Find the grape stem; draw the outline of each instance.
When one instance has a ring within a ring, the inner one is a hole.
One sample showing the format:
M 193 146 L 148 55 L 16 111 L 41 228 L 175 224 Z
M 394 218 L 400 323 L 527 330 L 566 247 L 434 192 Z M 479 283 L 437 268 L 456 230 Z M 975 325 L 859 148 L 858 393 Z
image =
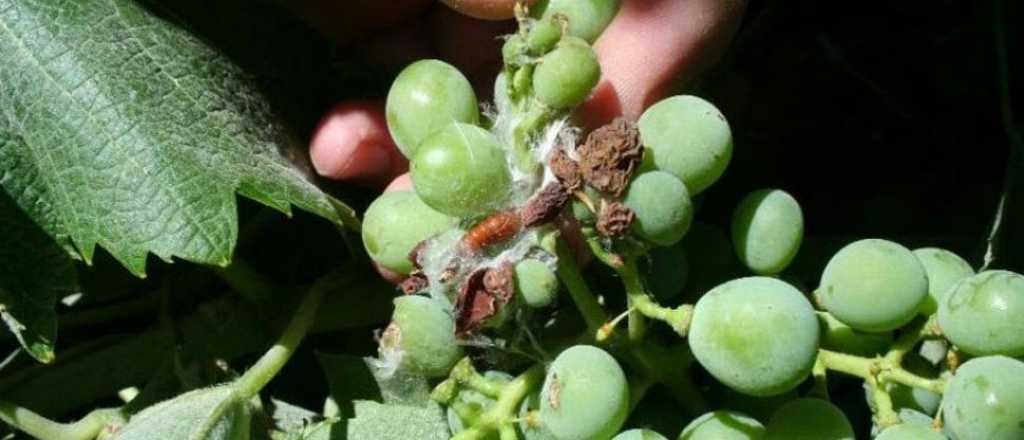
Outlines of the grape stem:
M 497 432 L 501 440 L 513 440 L 518 438 L 511 423 L 515 418 L 515 413 L 523 399 L 530 393 L 538 388 L 544 376 L 544 367 L 540 364 L 535 364 L 512 381 L 502 386 L 494 405 L 487 411 L 480 415 L 473 425 L 453 436 L 451 440 L 481 440 L 486 438 L 488 433 Z
M 937 323 L 936 315 L 931 315 L 926 321 L 912 328 L 902 334 L 893 344 L 884 357 L 885 361 L 892 365 L 901 365 L 905 355 L 915 347 L 921 340 L 934 337 L 938 337 L 941 333 Z
M 115 424 L 123 424 L 126 420 L 125 414 L 119 409 L 102 409 L 94 410 L 77 422 L 65 424 L 56 422 L 34 412 L 30 410 L 5 401 L 0 401 L 0 419 L 12 427 L 40 440 L 91 440 L 97 437 L 105 427 Z
M 564 239 L 559 239 L 556 246 L 558 264 L 557 271 L 559 277 L 562 281 L 583 318 L 591 335 L 595 334 L 607 320 L 607 315 L 584 279 L 575 260 L 575 256 Z
M 646 317 L 664 322 L 670 325 L 676 333 L 683 337 L 687 335 L 691 320 L 692 322 L 693 305 L 685 305 L 675 308 L 670 308 L 662 306 L 648 293 L 642 282 L 638 269 L 636 256 L 628 256 L 623 259 L 623 264 L 616 270 L 623 282 L 626 290 L 629 307 L 635 311 L 630 313 L 630 341 L 638 341 L 643 336 L 643 319 Z
M 924 389 L 942 395 L 945 385 L 945 379 L 930 379 L 919 376 L 904 369 L 900 365 L 891 363 L 886 357 L 871 359 L 823 349 L 819 349 L 818 359 L 823 363 L 827 369 L 866 379 L 876 379 L 882 384 L 889 382 L 897 383 L 912 387 Z

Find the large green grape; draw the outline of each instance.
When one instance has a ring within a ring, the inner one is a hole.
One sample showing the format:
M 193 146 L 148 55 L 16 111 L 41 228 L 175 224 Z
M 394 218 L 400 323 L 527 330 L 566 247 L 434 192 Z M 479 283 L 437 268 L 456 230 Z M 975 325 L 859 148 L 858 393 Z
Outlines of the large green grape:
M 913 251 L 913 252 L 925 269 L 929 284 L 928 292 L 929 296 L 925 298 L 921 306 L 921 314 L 927 316 L 937 312 L 939 304 L 948 292 L 957 282 L 974 274 L 974 269 L 964 259 L 949 251 L 938 248 L 921 248 Z
M 454 226 L 458 220 L 438 212 L 428 206 L 413 191 L 396 191 L 382 194 L 368 207 L 364 215 L 361 234 L 366 251 L 375 262 L 382 267 L 403 275 L 408 274 L 413 266 L 408 257 L 411 250 L 420 242 Z
M 875 437 L 875 440 L 947 440 L 946 436 L 926 426 L 908 423 L 901 423 L 901 424 L 890 427 L 883 431 L 879 436 Z
M 636 176 L 629 185 L 625 197 L 625 204 L 635 212 L 635 219 L 632 229 L 638 236 L 659 246 L 670 246 L 676 243 L 686 234 L 693 217 L 693 206 L 686 186 L 673 175 L 660 171 L 649 171 Z
M 528 306 L 536 308 L 545 307 L 551 304 L 558 293 L 559 281 L 554 272 L 544 263 L 535 259 L 524 259 L 515 265 L 515 287 L 517 292 L 524 300 Z
M 558 109 L 567 109 L 582 103 L 591 93 L 600 78 L 600 67 L 595 52 L 586 42 L 573 37 L 564 37 L 556 48 L 542 57 L 533 73 L 533 84 L 535 96 L 546 105 Z
M 1024 362 L 1002 356 L 990 356 L 970 360 L 962 365 L 946 386 L 943 401 L 943 413 L 946 426 L 958 440 L 1017 440 L 1024 439 Z
M 733 215 L 732 226 L 732 237 L 736 252 L 740 260 L 754 273 L 764 275 L 773 275 L 782 272 L 794 258 L 799 250 L 803 235 L 803 215 L 798 202 L 787 192 L 775 189 L 762 189 L 749 194 L 739 203 Z
M 811 398 L 802 398 L 790 402 L 780 407 L 768 423 L 766 440 L 855 440 L 853 428 L 844 413 L 832 403 L 826 400 Z
M 840 321 L 830 314 L 823 313 L 818 315 L 822 328 L 821 347 L 827 349 L 862 356 L 873 357 L 883 353 L 888 350 L 894 340 L 892 332 L 883 332 L 871 333 L 859 332 Z
M 638 122 L 641 138 L 645 146 L 645 162 L 649 161 L 658 169 L 672 173 L 682 180 L 692 195 L 699 194 L 716 181 L 724 172 L 731 159 L 733 146 L 730 128 L 725 118 L 714 105 L 696 96 L 680 95 L 667 98 L 650 107 L 643 113 Z
M 810 302 L 795 288 L 780 280 L 766 277 L 748 277 L 727 282 L 713 289 L 696 303 L 688 340 L 696 359 L 712 376 L 733 389 L 755 396 L 768 396 L 782 393 L 794 388 L 809 375 L 817 354 L 819 338 L 819 323 Z
M 567 18 L 569 23 L 569 34 L 583 39 L 589 42 L 594 42 L 611 21 L 617 12 L 619 4 L 619 0 L 541 0 L 536 3 L 531 11 L 531 15 L 540 18 L 550 18 L 557 14 L 561 14 Z
M 439 377 L 447 375 L 452 366 L 462 357 L 462 349 L 455 337 L 455 328 L 453 318 L 441 304 L 435 300 L 424 296 L 409 295 L 396 298 L 394 302 L 395 308 L 391 324 L 380 341 L 382 356 L 387 357 L 394 355 L 400 356 L 400 366 L 423 374 L 428 377 Z
M 689 270 L 689 264 L 686 253 L 680 242 L 671 246 L 654 248 L 649 252 L 650 266 L 646 277 L 649 289 L 656 299 L 663 303 L 671 300 L 678 296 L 682 291 L 686 282 Z
M 825 267 L 818 292 L 822 305 L 838 319 L 855 329 L 863 331 L 878 332 L 893 330 L 906 324 L 916 316 L 921 303 L 927 295 L 928 282 L 924 268 L 911 251 L 894 242 L 878 239 L 864 239 L 849 244 L 834 255 Z
M 692 421 L 679 435 L 678 440 L 762 440 L 765 435 L 765 427 L 758 421 L 746 415 L 732 411 L 719 410 L 707 413 Z
M 939 323 L 946 337 L 961 350 L 974 355 L 1002 354 L 1015 357 L 1024 355 L 1024 276 L 1010 271 L 996 270 L 983 272 L 961 281 L 948 292 L 939 306 Z
M 457 217 L 468 218 L 482 215 L 498 207 L 507 199 L 510 177 L 504 152 L 494 135 L 479 127 L 462 123 L 453 123 L 434 133 L 422 142 L 411 164 L 411 176 L 416 192 L 425 203 L 440 212 Z
M 569 348 L 560 353 L 550 366 L 541 392 L 540 419 L 544 426 L 559 440 L 594 440 L 611 438 L 622 426 L 628 414 L 629 400 L 629 390 L 624 373 L 615 359 L 602 349 L 592 346 L 578 345 Z
M 386 102 L 386 118 L 391 136 L 403 154 L 412 160 L 421 141 L 435 131 L 445 127 L 454 122 L 477 124 L 479 117 L 477 98 L 468 80 L 454 67 L 444 62 L 430 59 L 414 62 L 405 68 L 396 78 L 389 91 Z
M 654 431 L 647 429 L 632 429 L 618 434 L 611 440 L 668 440 L 666 437 Z

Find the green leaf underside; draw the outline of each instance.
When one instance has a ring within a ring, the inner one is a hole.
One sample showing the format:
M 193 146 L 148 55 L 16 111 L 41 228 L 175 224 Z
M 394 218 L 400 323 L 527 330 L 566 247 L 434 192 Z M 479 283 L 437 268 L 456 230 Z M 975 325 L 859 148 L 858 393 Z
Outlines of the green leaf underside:
M 192 391 L 148 408 L 137 414 L 113 436 L 111 440 L 236 440 L 249 439 L 251 415 L 248 404 L 239 397 L 230 384 L 216 387 Z
M 381 401 L 387 404 L 401 405 L 426 408 L 434 404 L 430 397 L 430 385 L 423 376 L 403 371 L 388 371 L 381 367 L 376 359 L 347 355 L 317 353 L 318 360 L 327 378 L 330 390 L 330 395 L 339 405 L 346 416 L 351 416 L 352 401 L 367 400 Z
M 339 223 L 341 219 L 331 200 L 308 180 L 308 172 L 290 161 L 305 154 L 295 149 L 298 139 L 280 122 L 256 83 L 240 67 L 182 27 L 157 16 L 133 0 L 0 0 L 0 185 L 41 228 L 89 262 L 97 244 L 105 248 L 135 274 L 144 275 L 146 255 L 151 252 L 165 261 L 175 257 L 200 263 L 226 265 L 230 260 L 238 229 L 235 192 L 289 214 L 291 204 Z
M 42 362 L 53 361 L 57 326 L 55 307 L 56 300 L 77 290 L 76 274 L 71 259 L 50 237 L 29 219 L 5 193 L 0 192 L 0 318 L 30 355 Z
M 439 406 L 435 404 L 425 408 L 391 404 L 385 404 L 369 401 L 358 401 L 354 403 L 356 417 L 348 421 L 347 440 L 406 440 L 410 439 L 425 440 L 444 440 L 449 438 L 449 433 L 443 412 Z

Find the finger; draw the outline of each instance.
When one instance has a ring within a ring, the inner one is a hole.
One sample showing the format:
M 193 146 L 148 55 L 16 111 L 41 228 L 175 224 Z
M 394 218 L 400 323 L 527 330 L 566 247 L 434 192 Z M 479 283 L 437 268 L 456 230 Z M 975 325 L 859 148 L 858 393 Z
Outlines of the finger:
M 384 114 L 384 103 L 378 100 L 356 100 L 342 103 L 329 110 L 315 129 L 310 144 L 310 157 L 315 169 L 321 176 L 339 180 L 353 181 L 379 187 L 407 169 L 408 163 L 397 148 L 388 131 Z
M 428 0 L 391 0 L 387 1 L 369 0 L 281 0 L 281 3 L 314 28 L 339 43 L 347 43 L 371 32 L 396 25 L 424 12 L 432 2 Z
M 448 7 L 464 15 L 478 19 L 489 20 L 504 20 L 513 18 L 515 4 L 522 0 L 442 0 Z M 527 4 L 533 4 L 536 0 L 531 0 L 523 2 Z
M 678 86 L 692 84 L 695 78 L 721 55 L 737 28 L 745 6 L 744 0 L 628 0 L 623 2 L 620 11 L 595 44 L 602 69 L 602 78 L 593 95 L 583 106 L 584 124 L 591 127 L 601 125 L 620 115 L 633 119 L 638 118 L 644 109 L 670 93 Z
M 513 32 L 516 24 L 514 20 L 496 21 L 483 21 L 465 16 L 445 7 L 437 7 L 430 13 L 430 25 L 433 37 L 434 45 L 440 58 L 457 67 L 471 82 L 481 98 L 486 99 L 492 92 L 494 79 L 501 67 L 501 47 L 503 43 L 501 36 Z

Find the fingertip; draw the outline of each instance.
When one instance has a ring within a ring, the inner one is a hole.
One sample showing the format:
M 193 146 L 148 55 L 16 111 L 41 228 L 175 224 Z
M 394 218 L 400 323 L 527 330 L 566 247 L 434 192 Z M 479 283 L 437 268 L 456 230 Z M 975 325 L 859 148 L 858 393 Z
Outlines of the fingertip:
M 413 190 L 413 183 L 411 177 L 409 173 L 404 173 L 393 179 L 387 186 L 384 190 L 384 192 L 401 191 Z
M 393 177 L 407 166 L 403 157 L 398 151 L 387 129 L 382 102 L 377 100 L 356 100 L 338 104 L 327 112 L 314 131 L 310 144 L 310 155 L 311 161 L 318 174 L 324 177 L 379 186 Z

